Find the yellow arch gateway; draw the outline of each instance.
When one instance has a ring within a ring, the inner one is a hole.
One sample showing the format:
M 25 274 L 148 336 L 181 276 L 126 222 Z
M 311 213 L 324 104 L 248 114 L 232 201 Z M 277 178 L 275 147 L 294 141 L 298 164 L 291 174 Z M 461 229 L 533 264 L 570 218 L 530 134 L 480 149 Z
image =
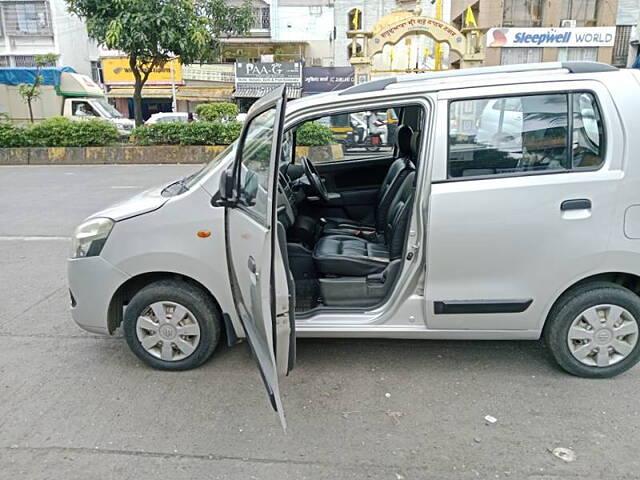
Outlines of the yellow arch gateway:
M 465 54 L 465 46 L 466 40 L 464 35 L 454 27 L 442 21 L 430 17 L 418 16 L 410 12 L 403 11 L 401 12 L 393 12 L 373 26 L 371 37 L 368 41 L 369 48 L 367 54 L 371 56 L 382 52 L 384 45 L 389 44 L 396 44 L 405 36 L 409 34 L 424 34 L 432 38 L 438 42 L 445 42 L 449 44 L 450 49 L 458 53 L 462 56 Z

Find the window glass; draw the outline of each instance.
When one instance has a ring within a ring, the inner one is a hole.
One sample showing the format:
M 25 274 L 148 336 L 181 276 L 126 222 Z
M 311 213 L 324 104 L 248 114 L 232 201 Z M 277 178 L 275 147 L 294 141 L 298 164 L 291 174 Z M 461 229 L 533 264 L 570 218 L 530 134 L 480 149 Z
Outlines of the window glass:
M 349 113 L 341 113 L 306 122 L 296 128 L 296 161 L 302 156 L 306 156 L 314 163 L 382 157 L 387 158 L 393 154 L 395 142 L 395 134 L 398 124 L 398 116 L 394 109 L 371 110 Z
M 558 52 L 558 61 L 597 61 L 598 47 L 574 47 L 570 48 L 560 48 Z
M 503 47 L 501 50 L 501 65 L 505 65 L 529 63 L 537 63 L 542 62 L 542 55 L 543 49 L 535 47 L 534 48 L 516 47 Z
M 8 34 L 13 36 L 22 35 L 49 35 L 52 33 L 49 21 L 49 9 L 46 1 L 34 1 L 32 2 L 18 2 L 12 3 L 6 2 L 2 7 L 5 20 L 6 29 Z
M 108 118 L 123 118 L 122 114 L 113 106 L 109 104 L 107 100 L 103 98 L 93 99 L 94 106 L 101 112 L 103 117 Z
M 267 217 L 268 180 L 271 155 L 276 120 L 275 109 L 270 109 L 255 117 L 248 126 L 247 135 L 243 145 L 240 176 L 239 195 L 240 203 L 256 214 L 265 221 Z
M 80 117 L 94 117 L 98 116 L 91 105 L 87 102 L 83 101 L 74 101 L 72 104 L 72 115 Z
M 573 127 L 572 150 L 572 160 L 573 168 L 579 169 L 583 168 L 588 169 L 599 167 L 604 162 L 603 139 L 604 138 L 602 120 L 595 100 L 592 94 L 588 93 L 577 93 L 573 95 Z
M 599 7 L 599 0 L 563 0 L 561 7 L 561 19 L 571 19 L 576 21 L 576 27 L 589 27 L 597 25 L 597 15 Z
M 526 172 L 564 170 L 569 167 L 568 136 L 568 107 L 566 94 L 552 94 L 455 101 L 450 105 L 448 176 L 452 178 Z
M 504 0 L 503 17 L 503 26 L 520 27 L 534 27 L 542 25 L 543 4 L 543 0 Z

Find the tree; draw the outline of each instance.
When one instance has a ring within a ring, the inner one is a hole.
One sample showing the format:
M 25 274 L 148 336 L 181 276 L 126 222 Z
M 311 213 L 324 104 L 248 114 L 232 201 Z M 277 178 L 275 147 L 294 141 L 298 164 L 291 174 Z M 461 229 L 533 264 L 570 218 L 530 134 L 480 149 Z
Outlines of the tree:
M 210 62 L 220 60 L 220 37 L 245 34 L 253 24 L 255 19 L 252 7 L 248 2 L 238 7 L 228 6 L 224 0 L 66 0 L 69 11 L 85 20 L 89 35 L 99 43 L 109 48 L 121 51 L 129 56 L 129 65 L 134 78 L 134 91 L 133 100 L 136 125 L 142 125 L 142 89 L 154 69 L 161 68 L 173 58 L 178 57 L 183 64 Z
M 45 54 L 35 55 L 34 59 L 36 66 L 36 73 L 32 84 L 22 84 L 18 85 L 18 93 L 27 104 L 28 106 L 30 122 L 34 123 L 32 103 L 40 97 L 40 87 L 42 80 L 40 73 L 41 68 L 47 66 L 55 65 L 59 55 L 52 54 Z

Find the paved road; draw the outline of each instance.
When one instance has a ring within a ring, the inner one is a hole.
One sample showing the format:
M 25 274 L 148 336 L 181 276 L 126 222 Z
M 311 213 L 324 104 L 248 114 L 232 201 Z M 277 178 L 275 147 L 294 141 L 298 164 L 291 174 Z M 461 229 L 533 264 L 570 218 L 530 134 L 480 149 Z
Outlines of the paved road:
M 475 479 L 510 478 L 519 479 L 638 478 L 640 366 L 615 380 L 593 381 L 573 378 L 557 370 L 548 360 L 544 348 L 536 342 L 299 341 L 298 367 L 281 385 L 290 430 L 284 436 L 269 408 L 247 346 L 219 349 L 213 359 L 198 370 L 179 373 L 157 372 L 146 367 L 129 352 L 123 339 L 98 337 L 78 330 L 68 314 L 65 281 L 65 258 L 69 245 L 64 238 L 88 213 L 148 186 L 190 172 L 194 166 L 86 166 L 78 167 L 0 167 L 0 478 L 15 479 L 245 479 Z M 578 457 L 568 464 L 549 453 L 554 447 L 571 447 Z M 485 414 L 498 418 L 497 424 L 485 425 Z

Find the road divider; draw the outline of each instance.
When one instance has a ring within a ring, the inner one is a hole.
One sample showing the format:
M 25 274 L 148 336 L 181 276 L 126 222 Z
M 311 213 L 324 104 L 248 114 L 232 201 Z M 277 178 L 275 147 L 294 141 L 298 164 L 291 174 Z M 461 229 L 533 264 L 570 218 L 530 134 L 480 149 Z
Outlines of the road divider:
M 199 164 L 208 162 L 228 147 L 215 145 L 210 146 L 198 145 L 189 146 L 185 145 L 148 146 L 117 145 L 116 146 L 94 147 L 38 147 L 16 148 L 0 148 L 0 165 L 71 165 L 94 164 Z

